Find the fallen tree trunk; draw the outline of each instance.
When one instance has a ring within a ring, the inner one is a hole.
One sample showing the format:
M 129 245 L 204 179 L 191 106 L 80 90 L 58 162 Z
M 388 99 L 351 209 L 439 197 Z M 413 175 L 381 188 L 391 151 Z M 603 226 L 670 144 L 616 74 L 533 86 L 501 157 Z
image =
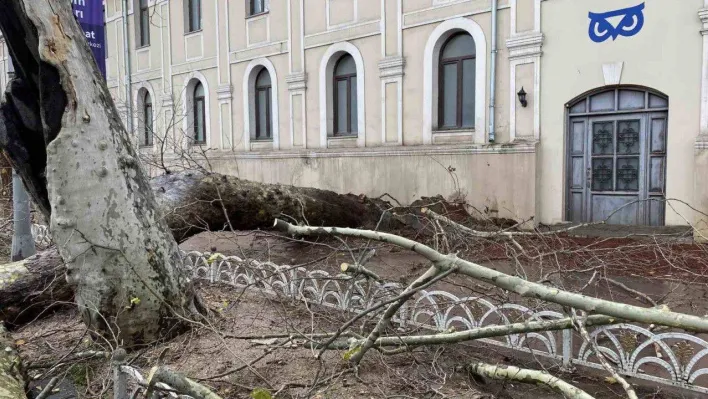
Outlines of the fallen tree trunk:
M 207 175 L 197 171 L 186 171 L 153 178 L 150 182 L 158 204 L 176 241 L 183 241 L 194 235 L 204 231 L 235 230 L 247 230 L 271 227 L 273 219 L 287 215 L 294 219 L 307 222 L 312 225 L 324 225 L 331 224 L 354 227 L 376 224 L 382 212 L 391 206 L 385 201 L 348 194 L 344 195 L 325 190 L 270 184 L 264 184 L 218 174 Z M 23 261 L 0 265 L 0 320 L 5 320 L 10 327 L 24 324 L 63 302 L 72 302 L 74 290 L 67 284 L 65 276 L 66 269 L 55 247 L 51 248 Z
M 391 207 L 386 201 L 350 194 L 340 194 L 330 191 L 311 188 L 259 183 L 219 174 L 205 174 L 196 170 L 163 175 L 153 178 L 150 183 L 160 208 L 178 243 L 202 231 L 237 230 L 247 230 L 270 228 L 275 218 L 283 217 L 313 226 L 326 225 L 335 225 L 345 227 L 358 227 L 376 224 L 383 211 Z M 389 223 L 390 219 L 383 221 Z
M 24 370 L 22 366 L 22 362 L 16 349 L 12 337 L 7 332 L 1 322 L 0 324 L 0 399 L 21 399 L 26 398 L 26 388 Z
M 21 324 L 31 320 L 41 314 L 46 313 L 58 305 L 72 301 L 74 292 L 66 281 L 65 275 L 66 269 L 56 248 L 53 247 L 21 261 L 0 265 L 0 321 L 4 320 L 9 326 Z

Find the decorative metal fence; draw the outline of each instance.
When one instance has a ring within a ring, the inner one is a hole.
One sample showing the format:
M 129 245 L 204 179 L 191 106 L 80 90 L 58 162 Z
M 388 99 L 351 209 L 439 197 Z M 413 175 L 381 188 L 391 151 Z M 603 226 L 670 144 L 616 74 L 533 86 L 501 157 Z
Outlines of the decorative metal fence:
M 280 265 L 218 254 L 195 252 L 183 253 L 185 267 L 193 278 L 288 298 L 352 313 L 357 313 L 399 294 L 404 287 L 397 283 L 380 283 L 369 280 L 357 279 L 347 275 L 332 275 L 325 271 Z M 701 393 L 708 394 L 708 342 L 696 336 L 680 332 L 655 333 L 642 326 L 630 324 L 618 324 L 609 326 L 590 328 L 590 335 L 598 344 L 599 350 L 612 362 L 623 375 Z M 539 310 L 513 303 L 495 304 L 482 297 L 461 297 L 443 290 L 421 290 L 401 308 L 392 321 L 402 329 L 421 329 L 441 332 L 453 329 L 459 331 L 493 325 L 516 323 L 524 321 L 542 321 L 564 318 L 562 313 L 552 310 Z M 577 365 L 603 370 L 591 346 L 581 340 L 571 329 L 538 333 L 513 334 L 497 339 L 481 339 L 477 341 L 556 360 L 568 371 Z M 51 238 L 46 228 L 32 228 L 37 240 L 49 242 Z M 136 369 L 123 367 L 125 374 L 136 380 L 144 382 Z
M 359 280 L 346 275 L 333 275 L 321 270 L 310 270 L 252 260 L 244 260 L 238 257 L 189 252 L 185 254 L 185 265 L 195 279 L 224 283 L 235 287 L 261 290 L 265 292 L 352 313 L 360 312 L 380 302 L 398 295 L 404 287 L 396 283 L 379 283 L 369 280 Z M 599 350 L 614 363 L 620 373 L 635 378 L 708 394 L 708 342 L 694 335 L 678 332 L 655 333 L 641 326 L 630 324 L 619 324 L 590 329 L 590 335 L 598 344 Z M 513 303 L 495 304 L 482 297 L 461 297 L 443 290 L 421 290 L 401 308 L 392 321 L 400 328 L 419 328 L 441 332 L 453 329 L 460 331 L 492 325 L 507 324 L 525 321 L 541 321 L 566 318 L 562 313 L 552 310 L 534 310 L 522 305 Z M 478 341 L 557 360 L 566 369 L 582 366 L 603 370 L 592 348 L 570 329 L 560 331 L 537 333 L 513 334 L 497 339 L 482 339 Z

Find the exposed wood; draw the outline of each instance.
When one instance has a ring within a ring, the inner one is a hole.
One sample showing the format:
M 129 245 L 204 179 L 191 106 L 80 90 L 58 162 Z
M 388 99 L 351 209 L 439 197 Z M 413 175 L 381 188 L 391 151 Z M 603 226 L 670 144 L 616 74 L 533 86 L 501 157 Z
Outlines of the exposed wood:
M 17 351 L 12 338 L 0 322 L 0 399 L 22 399 L 26 398 L 26 378 L 21 359 Z

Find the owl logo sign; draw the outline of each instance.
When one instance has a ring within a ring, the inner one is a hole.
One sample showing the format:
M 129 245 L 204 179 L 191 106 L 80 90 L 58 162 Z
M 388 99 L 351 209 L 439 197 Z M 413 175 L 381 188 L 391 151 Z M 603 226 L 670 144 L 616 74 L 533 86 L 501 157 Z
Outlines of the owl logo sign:
M 589 27 L 589 37 L 593 42 L 600 43 L 612 38 L 613 42 L 619 36 L 631 37 L 640 32 L 644 24 L 644 16 L 643 11 L 645 7 L 645 2 L 636 6 L 602 13 L 597 13 L 589 12 L 588 16 L 590 20 Z

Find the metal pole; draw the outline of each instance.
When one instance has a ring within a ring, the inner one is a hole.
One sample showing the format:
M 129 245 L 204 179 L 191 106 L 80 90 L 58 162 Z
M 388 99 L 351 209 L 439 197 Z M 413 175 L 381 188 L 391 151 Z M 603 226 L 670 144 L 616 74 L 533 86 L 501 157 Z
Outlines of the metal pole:
M 491 16 L 492 20 L 491 27 L 491 45 L 490 80 L 489 113 L 490 111 L 489 122 L 489 142 L 491 143 L 495 142 L 495 110 L 496 72 L 497 38 L 497 30 L 498 18 L 497 16 L 498 0 L 491 0 Z
M 14 228 L 11 251 L 11 261 L 20 261 L 36 253 L 35 243 L 31 231 L 31 213 L 29 196 L 20 177 L 13 168 L 12 179 L 13 177 L 13 222 Z

